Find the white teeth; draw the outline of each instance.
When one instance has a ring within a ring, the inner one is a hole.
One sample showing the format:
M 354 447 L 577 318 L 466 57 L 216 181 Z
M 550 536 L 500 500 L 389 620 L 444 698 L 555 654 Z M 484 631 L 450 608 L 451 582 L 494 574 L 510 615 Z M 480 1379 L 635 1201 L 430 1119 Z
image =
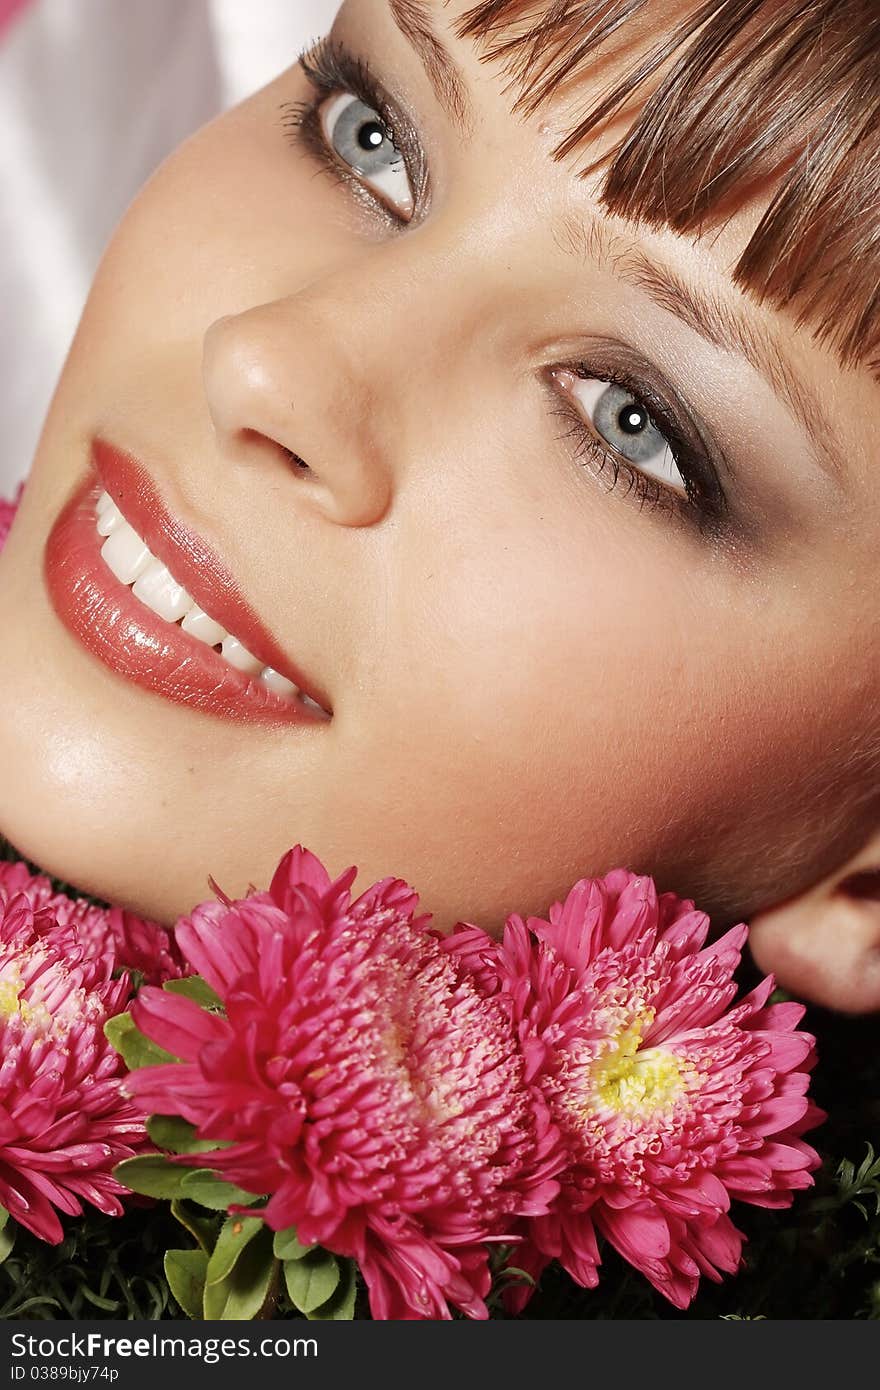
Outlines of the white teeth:
M 276 694 L 283 697 L 297 700 L 300 704 L 323 720 L 329 719 L 328 713 L 310 697 L 299 690 L 296 685 L 271 667 L 265 667 L 260 674 L 260 681 Z
M 260 679 L 272 692 L 284 697 L 295 697 L 299 692 L 296 685 L 271 667 L 266 667 L 261 671 Z
M 228 634 L 222 641 L 221 654 L 225 660 L 236 669 L 254 677 L 259 674 L 263 668 L 263 663 L 251 654 L 238 639 Z
M 301 693 L 299 698 L 302 704 L 308 709 L 324 720 L 328 720 L 330 717 L 327 711 L 307 695 Z
M 193 599 L 185 589 L 175 581 L 165 565 L 154 557 L 133 586 L 132 592 L 155 613 L 166 621 L 174 623 L 184 616 L 193 605 Z
M 183 630 L 210 646 L 215 646 L 224 641 L 228 634 L 224 628 L 201 609 L 198 605 L 194 605 L 185 616 L 181 624 Z
M 265 665 L 238 640 L 196 604 L 187 590 L 175 580 L 166 566 L 155 557 L 140 537 L 125 519 L 108 492 L 102 491 L 96 500 L 96 527 L 99 535 L 105 538 L 100 551 L 110 570 L 121 583 L 131 587 L 134 595 L 159 617 L 170 623 L 179 623 L 183 631 L 211 647 L 221 646 L 220 654 L 231 667 L 251 677 L 259 677 L 263 684 L 276 695 L 297 701 L 325 721 L 331 716 L 291 681 L 273 668 Z
M 106 498 L 103 510 L 99 510 L 97 525 L 97 530 L 101 536 L 108 536 L 123 519 L 121 513 L 107 493 L 103 493 L 101 501 Z
M 121 583 L 129 585 L 143 573 L 152 560 L 151 552 L 130 525 L 121 518 L 104 542 L 101 551 L 102 556 L 115 576 Z

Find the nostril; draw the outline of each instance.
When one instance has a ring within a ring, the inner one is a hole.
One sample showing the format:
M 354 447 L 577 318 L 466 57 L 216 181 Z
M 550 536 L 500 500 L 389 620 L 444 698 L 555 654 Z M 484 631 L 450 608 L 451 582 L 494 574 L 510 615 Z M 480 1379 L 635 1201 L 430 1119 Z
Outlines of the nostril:
M 880 869 L 874 870 L 865 870 L 852 874 L 838 885 L 838 891 L 851 897 L 863 899 L 880 901 Z

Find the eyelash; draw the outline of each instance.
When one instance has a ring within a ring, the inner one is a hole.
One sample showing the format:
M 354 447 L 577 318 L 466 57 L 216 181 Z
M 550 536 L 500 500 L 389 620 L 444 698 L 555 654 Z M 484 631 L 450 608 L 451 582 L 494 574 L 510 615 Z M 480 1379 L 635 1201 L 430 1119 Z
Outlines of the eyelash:
M 651 388 L 623 372 L 581 361 L 563 365 L 582 379 L 595 379 L 620 387 L 647 409 L 652 421 L 666 440 L 685 485 L 686 497 L 640 469 L 606 443 L 575 406 L 551 388 L 554 403 L 551 411 L 569 425 L 558 437 L 576 441 L 575 455 L 579 458 L 589 456 L 589 465 L 598 477 L 610 470 L 611 480 L 608 491 L 616 489 L 622 478 L 628 485 L 623 497 L 634 497 L 641 508 L 657 509 L 681 516 L 704 532 L 718 532 L 727 509 L 727 502 L 713 466 L 686 439 L 668 409 L 659 401 Z
M 351 94 L 377 113 L 392 143 L 400 150 L 413 191 L 416 218 L 426 205 L 429 182 L 427 162 L 419 141 L 400 126 L 382 85 L 367 65 L 331 36 L 306 49 L 299 59 L 301 69 L 317 91 L 311 101 L 284 103 L 282 124 L 289 142 L 305 147 L 323 171 L 379 211 L 398 229 L 410 225 L 371 195 L 354 172 L 346 168 L 327 145 L 319 117 L 324 100 L 341 91 Z M 581 363 L 565 364 L 580 377 L 592 377 L 615 384 L 630 392 L 645 407 L 668 442 L 687 489 L 687 499 L 637 467 L 602 441 L 583 416 L 552 387 L 552 413 L 567 421 L 569 428 L 558 437 L 576 440 L 575 457 L 589 456 L 589 465 L 597 477 L 611 471 L 610 492 L 624 479 L 628 483 L 624 497 L 635 496 L 641 509 L 670 511 L 697 525 L 700 531 L 717 531 L 727 503 L 712 465 L 700 459 L 650 390 L 620 374 Z
M 410 224 L 372 197 L 359 178 L 333 155 L 325 140 L 320 120 L 320 110 L 327 97 L 342 91 L 352 95 L 376 112 L 390 140 L 400 150 L 412 189 L 416 216 L 424 210 L 429 186 L 427 161 L 419 143 L 400 125 L 381 84 L 364 61 L 352 54 L 333 38 L 329 36 L 307 49 L 298 60 L 302 71 L 317 90 L 317 96 L 310 101 L 284 103 L 282 124 L 291 143 L 304 145 L 325 172 L 362 198 L 367 198 L 395 227 L 403 228 Z

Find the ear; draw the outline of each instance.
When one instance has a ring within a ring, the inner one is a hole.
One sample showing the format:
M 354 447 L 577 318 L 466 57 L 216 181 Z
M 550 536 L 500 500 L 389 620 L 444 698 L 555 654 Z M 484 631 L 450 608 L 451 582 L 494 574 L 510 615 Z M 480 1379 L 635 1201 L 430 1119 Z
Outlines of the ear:
M 804 1000 L 847 1013 L 868 1013 L 880 1011 L 880 830 L 860 852 L 836 872 L 805 891 L 751 918 L 749 944 L 753 957 L 761 970 L 774 973 L 779 984 Z

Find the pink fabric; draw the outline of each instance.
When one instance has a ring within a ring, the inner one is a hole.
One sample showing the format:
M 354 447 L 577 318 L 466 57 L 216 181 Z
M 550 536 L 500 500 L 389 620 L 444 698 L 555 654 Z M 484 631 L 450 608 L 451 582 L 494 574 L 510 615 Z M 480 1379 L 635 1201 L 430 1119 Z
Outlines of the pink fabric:
M 27 4 L 32 2 L 32 0 L 0 0 L 0 38 L 18 12 L 24 8 Z
M 0 549 L 2 549 L 12 524 L 17 508 L 21 493 L 21 487 L 15 501 L 9 501 L 0 497 Z

